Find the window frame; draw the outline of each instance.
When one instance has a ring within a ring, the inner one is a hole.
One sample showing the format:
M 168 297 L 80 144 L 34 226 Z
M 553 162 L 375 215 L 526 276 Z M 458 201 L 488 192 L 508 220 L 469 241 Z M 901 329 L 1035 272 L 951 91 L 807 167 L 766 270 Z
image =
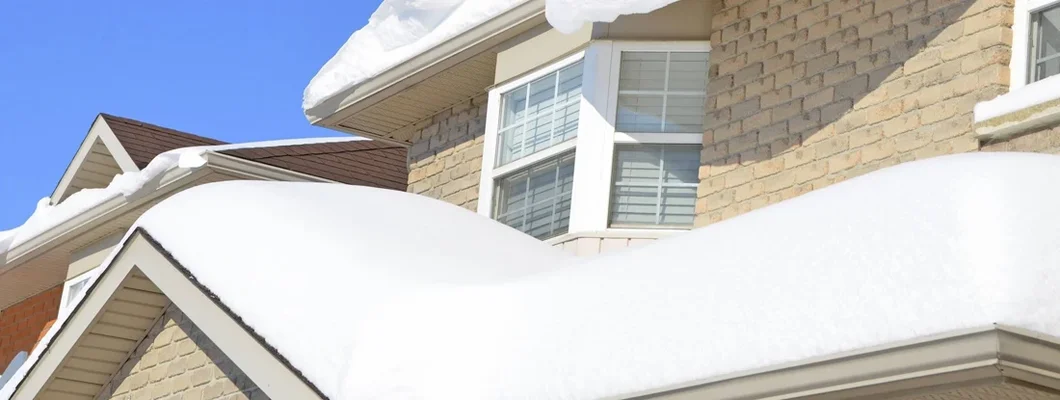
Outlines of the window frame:
M 480 176 L 479 197 L 477 212 L 492 219 L 497 180 L 504 177 L 575 150 L 579 137 L 574 138 L 500 166 L 496 166 L 500 144 L 500 129 L 503 95 L 574 64 L 583 61 L 585 52 L 579 51 L 556 62 L 533 71 L 509 82 L 491 88 L 488 93 L 487 114 L 483 147 L 482 168 Z M 585 107 L 586 103 L 583 95 L 579 107 Z M 582 128 L 582 121 L 578 122 L 579 136 Z M 589 72 L 583 66 L 583 74 Z
M 624 227 L 609 227 L 616 146 L 642 144 L 701 145 L 704 133 L 632 133 L 620 132 L 615 128 L 617 117 L 619 73 L 622 52 L 705 52 L 709 54 L 712 50 L 709 41 L 624 41 L 596 40 L 580 51 L 489 90 L 477 213 L 492 218 L 496 181 L 504 176 L 573 150 L 575 154 L 573 184 L 568 232 L 545 240 L 549 243 L 561 242 L 583 233 L 622 232 L 653 235 L 683 232 L 689 229 L 663 226 Z M 583 61 L 582 88 L 577 137 L 568 141 L 499 167 L 495 166 L 498 153 L 502 96 L 501 95 L 579 61 Z
M 1035 34 L 1034 30 L 1033 17 L 1038 12 L 1060 5 L 1060 0 L 1016 0 L 1014 7 L 1014 16 L 1012 28 L 1013 34 L 1012 56 L 1010 62 L 1010 91 L 1035 83 L 1031 81 L 1033 74 L 1035 56 L 1031 53 L 1034 43 L 1033 42 Z
M 87 288 L 87 282 L 91 277 L 95 268 L 65 282 L 61 296 L 60 303 L 60 312 L 73 305 L 70 303 L 71 299 L 70 292 L 74 286 L 82 283 L 86 283 L 81 289 L 82 293 Z

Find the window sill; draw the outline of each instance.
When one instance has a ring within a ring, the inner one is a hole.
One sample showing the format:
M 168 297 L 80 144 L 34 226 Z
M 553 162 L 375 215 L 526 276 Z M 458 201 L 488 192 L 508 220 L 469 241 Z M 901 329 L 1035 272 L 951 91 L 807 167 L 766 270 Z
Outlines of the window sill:
M 620 239 L 660 239 L 688 232 L 688 230 L 684 229 L 622 229 L 617 228 L 600 231 L 580 232 L 569 233 L 554 237 L 544 240 L 545 244 L 554 245 L 581 238 Z
M 1003 138 L 1037 129 L 1054 124 L 1060 123 L 1060 76 L 1054 76 L 1016 89 L 990 100 L 976 104 L 974 110 L 974 127 L 977 137 L 982 140 Z

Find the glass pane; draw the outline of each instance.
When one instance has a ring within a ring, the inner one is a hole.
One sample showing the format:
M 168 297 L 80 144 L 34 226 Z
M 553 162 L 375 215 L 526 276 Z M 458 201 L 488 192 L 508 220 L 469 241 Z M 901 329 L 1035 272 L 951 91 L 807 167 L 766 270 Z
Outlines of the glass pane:
M 663 52 L 623 52 L 621 58 L 620 65 L 619 90 L 663 90 L 665 86 L 666 64 L 667 53 Z
M 502 95 L 502 111 L 497 162 L 497 167 L 530 155 L 576 137 L 581 96 L 582 74 L 582 62 L 578 62 Z
M 660 224 L 667 226 L 692 226 L 694 219 L 694 213 L 697 187 L 671 187 L 669 188 L 663 188 L 661 203 L 662 207 L 660 215 Z
M 543 239 L 566 232 L 569 223 L 571 191 L 573 187 L 574 153 L 568 153 L 557 158 L 529 167 L 524 170 L 497 180 L 496 203 L 494 207 L 494 219 L 536 237 Z
M 686 91 L 705 92 L 707 88 L 708 62 L 708 53 L 702 52 L 693 53 L 683 52 L 675 52 L 670 55 L 668 91 Z
M 1060 72 L 1060 61 L 1053 57 L 1057 56 L 1060 52 L 1060 7 L 1055 7 L 1050 9 L 1040 12 L 1035 16 L 1037 23 L 1036 42 L 1035 76 L 1034 80 L 1040 80 L 1056 74 Z
M 616 130 L 623 132 L 660 132 L 662 127 L 663 103 L 664 100 L 662 95 L 630 95 L 618 94 L 618 114 L 616 120 Z
M 527 87 L 522 87 L 507 93 L 502 96 L 502 110 L 501 129 L 521 123 L 526 111 L 526 103 Z
M 690 145 L 634 145 L 617 147 L 610 219 L 611 226 L 641 226 L 690 227 L 693 222 L 698 175 L 700 146 Z
M 706 96 L 698 96 L 669 95 L 667 98 L 665 132 L 676 133 L 700 133 L 704 132 L 703 124 L 706 112 Z

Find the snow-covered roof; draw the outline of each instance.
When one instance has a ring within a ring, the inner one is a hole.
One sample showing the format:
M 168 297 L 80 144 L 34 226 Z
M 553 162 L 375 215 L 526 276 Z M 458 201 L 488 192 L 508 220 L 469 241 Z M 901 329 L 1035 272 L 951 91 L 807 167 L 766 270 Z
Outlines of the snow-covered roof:
M 425 1 L 383 0 L 365 26 L 353 33 L 348 40 L 311 80 L 303 94 L 303 110 L 307 111 L 328 99 L 360 84 L 518 5 L 532 0 L 429 0 Z M 546 0 L 546 14 L 550 23 L 563 33 L 574 32 L 587 22 L 611 22 L 621 15 L 649 12 L 677 1 L 672 0 Z
M 126 172 L 116 176 L 106 188 L 84 189 L 69 196 L 57 204 L 52 204 L 51 197 L 45 197 L 39 200 L 33 213 L 22 225 L 8 230 L 0 231 L 0 258 L 10 250 L 65 222 L 70 220 L 110 200 L 121 197 L 129 198 L 141 191 L 146 183 L 150 182 L 175 169 L 198 169 L 207 163 L 205 154 L 244 149 L 255 149 L 286 146 L 344 142 L 366 140 L 358 137 L 329 137 L 319 138 L 291 139 L 181 148 L 165 152 L 156 156 L 143 170 Z
M 394 398 L 482 398 L 587 399 L 615 397 L 684 385 L 734 373 L 964 329 L 1003 324 L 1051 335 L 1060 335 L 1060 308 L 1054 299 L 1060 280 L 1060 208 L 1060 157 L 1036 154 L 984 153 L 943 157 L 891 167 L 677 237 L 622 252 L 576 259 L 501 225 L 457 207 L 405 193 L 334 185 L 255 182 L 230 182 L 206 185 L 180 193 L 147 212 L 137 224 L 152 235 L 185 269 L 331 399 Z

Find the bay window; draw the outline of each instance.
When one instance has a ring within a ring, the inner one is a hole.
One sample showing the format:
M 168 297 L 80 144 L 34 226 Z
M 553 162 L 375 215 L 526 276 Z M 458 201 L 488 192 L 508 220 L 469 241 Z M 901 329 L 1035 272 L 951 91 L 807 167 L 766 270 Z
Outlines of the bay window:
M 1010 64 L 1011 75 L 1010 89 L 1014 90 L 1029 84 L 1060 74 L 1060 0 L 1017 0 L 1014 7 L 1012 53 Z
M 480 192 L 479 212 L 538 238 L 546 239 L 569 233 L 624 229 L 682 230 L 692 227 L 705 114 L 709 45 L 705 42 L 624 42 L 596 41 L 583 51 L 490 90 Z

